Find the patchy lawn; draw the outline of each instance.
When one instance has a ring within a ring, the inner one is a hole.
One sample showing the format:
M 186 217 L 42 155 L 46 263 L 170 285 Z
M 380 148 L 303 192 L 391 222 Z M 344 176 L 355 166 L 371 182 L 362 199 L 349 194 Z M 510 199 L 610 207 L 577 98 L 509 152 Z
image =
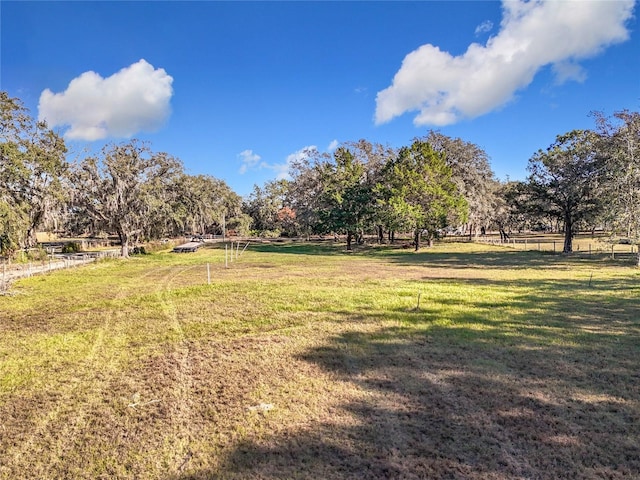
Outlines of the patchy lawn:
M 445 478 L 476 479 L 639 478 L 640 469 L 640 272 L 633 267 L 596 256 L 581 258 L 470 244 L 448 244 L 418 252 L 379 247 L 346 254 L 341 245 L 292 243 L 253 245 L 224 269 L 224 249 L 218 246 L 183 255 L 161 253 L 124 261 L 108 261 L 20 281 L 0 303 L 0 478 L 140 478 L 163 479 L 248 478 Z M 207 285 L 207 262 L 212 282 Z

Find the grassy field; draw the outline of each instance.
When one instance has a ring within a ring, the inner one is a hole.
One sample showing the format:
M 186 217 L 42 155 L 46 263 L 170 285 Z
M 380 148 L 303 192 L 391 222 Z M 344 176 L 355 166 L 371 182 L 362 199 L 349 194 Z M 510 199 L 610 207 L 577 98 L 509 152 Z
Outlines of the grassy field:
M 0 299 L 0 478 L 75 479 L 239 479 L 336 478 L 559 479 L 640 478 L 640 271 L 624 261 L 611 261 L 607 255 L 580 257 L 473 244 L 446 244 L 416 253 L 404 249 L 368 248 L 346 255 L 343 244 L 253 244 L 225 270 L 223 246 L 218 245 L 190 254 L 159 253 L 124 261 L 114 260 L 22 280 Z

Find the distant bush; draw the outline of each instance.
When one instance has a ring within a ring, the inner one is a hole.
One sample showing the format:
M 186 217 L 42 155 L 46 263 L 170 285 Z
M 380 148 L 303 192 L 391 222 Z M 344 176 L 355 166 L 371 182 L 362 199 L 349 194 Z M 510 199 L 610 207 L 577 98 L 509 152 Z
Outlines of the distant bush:
M 186 242 L 186 238 L 180 238 L 176 239 L 167 239 L 157 240 L 146 242 L 144 248 L 146 254 L 150 254 L 169 249 L 170 250 L 176 246 Z
M 62 253 L 65 254 L 69 254 L 78 253 L 82 251 L 81 245 L 77 242 L 67 242 L 62 248 Z
M 31 249 L 27 251 L 27 256 L 28 260 L 35 261 L 42 261 L 47 259 L 48 255 L 45 249 L 41 247 L 37 248 Z
M 259 236 L 263 238 L 278 238 L 281 236 L 281 232 L 278 228 L 273 230 L 265 230 L 261 231 Z
M 17 248 L 17 245 L 7 233 L 2 233 L 4 234 L 0 234 L 0 253 L 4 255 L 10 256 L 14 253 Z
M 145 255 L 147 254 L 146 250 L 144 246 L 137 246 L 132 248 L 131 254 L 136 255 Z

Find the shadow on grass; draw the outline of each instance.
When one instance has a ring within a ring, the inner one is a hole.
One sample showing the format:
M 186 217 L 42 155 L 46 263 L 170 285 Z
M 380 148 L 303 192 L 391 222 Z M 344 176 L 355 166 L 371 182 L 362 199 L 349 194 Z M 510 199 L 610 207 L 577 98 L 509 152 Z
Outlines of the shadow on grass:
M 362 320 L 382 325 L 376 332 L 360 331 L 354 321 L 354 330 L 337 336 L 323 346 L 308 351 L 300 358 L 324 369 L 359 393 L 336 399 L 335 417 L 316 422 L 305 429 L 277 435 L 262 442 L 244 441 L 236 446 L 219 470 L 198 472 L 181 478 L 543 478 L 621 478 L 640 477 L 639 441 L 640 435 L 640 330 L 638 284 L 631 279 L 607 280 L 519 280 L 513 294 L 493 300 L 484 297 L 439 298 L 418 310 L 402 309 L 362 313 Z M 422 265 L 455 269 L 468 268 L 520 269 L 552 266 L 564 269 L 587 261 L 595 266 L 605 258 L 569 256 L 543 252 L 493 251 L 454 253 L 396 251 L 381 249 L 363 253 L 384 258 L 401 265 Z M 331 244 L 252 245 L 252 249 L 262 252 L 331 255 L 344 253 Z M 435 281 L 508 291 L 515 281 L 441 277 Z M 341 316 L 354 319 L 354 311 L 344 311 Z M 513 313 L 508 317 L 500 314 L 501 308 Z
M 405 265 L 421 265 L 445 268 L 497 268 L 522 269 L 555 266 L 560 268 L 587 263 L 607 264 L 618 265 L 622 264 L 635 265 L 637 257 L 631 254 L 616 254 L 616 260 L 612 260 L 610 255 L 602 253 L 589 254 L 578 252 L 567 255 L 557 252 L 529 250 L 523 251 L 505 249 L 498 249 L 482 244 L 473 244 L 480 250 L 472 252 L 443 252 L 426 249 L 417 252 L 394 245 L 354 245 L 353 250 L 348 253 L 344 243 L 336 243 L 331 240 L 319 241 L 278 240 L 273 242 L 261 243 L 250 242 L 250 249 L 255 252 L 300 255 L 338 256 L 349 255 L 359 255 L 388 260 L 394 263 Z M 218 243 L 211 248 L 224 248 L 223 244 Z
M 640 304 L 637 283 L 604 280 L 589 287 L 578 281 L 531 280 L 508 304 L 517 313 L 508 318 L 494 315 L 504 304 L 483 300 L 469 300 L 469 308 L 449 314 L 448 323 L 439 323 L 438 304 L 414 311 L 372 312 L 368 319 L 382 326 L 375 332 L 354 329 L 302 354 L 301 359 L 316 365 L 352 387 L 355 395 L 335 399 L 335 416 L 301 430 L 275 436 L 261 443 L 246 441 L 236 446 L 219 471 L 199 472 L 181 479 L 212 478 L 358 478 L 379 479 L 398 478 L 475 479 L 640 478 Z M 610 292 L 623 288 L 629 291 L 613 299 Z M 508 289 L 508 282 L 498 281 L 491 284 Z M 466 263 L 468 256 L 459 256 L 454 262 Z
M 393 262 L 404 265 L 427 265 L 432 267 L 451 268 L 457 269 L 462 268 L 490 268 L 519 270 L 540 267 L 564 267 L 568 268 L 573 265 L 590 264 L 634 265 L 635 257 L 628 255 L 617 255 L 617 260 L 612 260 L 609 254 L 587 254 L 575 253 L 567 255 L 559 253 L 532 250 L 528 251 L 507 250 L 505 249 L 458 253 L 426 251 L 412 253 L 395 250 L 386 251 L 382 250 L 374 254 L 379 255 Z
M 335 244 L 331 241 L 322 242 L 314 241 L 311 242 L 303 241 L 281 240 L 279 241 L 258 243 L 254 242 L 249 242 L 251 251 L 263 253 L 277 254 L 302 255 L 313 255 L 328 256 L 343 255 L 346 253 L 344 247 L 340 248 L 339 244 Z M 224 249 L 224 246 L 217 245 L 218 248 Z

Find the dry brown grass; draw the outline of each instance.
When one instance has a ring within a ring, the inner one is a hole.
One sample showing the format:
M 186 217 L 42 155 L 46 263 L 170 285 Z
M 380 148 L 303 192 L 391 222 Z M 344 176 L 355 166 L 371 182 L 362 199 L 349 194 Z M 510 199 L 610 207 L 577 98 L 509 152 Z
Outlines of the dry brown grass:
M 15 295 L 0 299 L 0 362 L 0 478 L 150 478 L 178 480 L 217 478 L 430 478 L 475 479 L 640 478 L 640 307 L 637 269 L 596 258 L 585 259 L 510 251 L 486 246 L 450 245 L 419 254 L 401 250 L 367 249 L 348 256 L 332 246 L 255 246 L 229 269 L 220 268 L 220 250 L 204 250 L 192 256 L 157 255 L 127 263 L 111 262 L 19 283 Z M 217 262 L 213 283 L 206 286 L 205 262 Z

